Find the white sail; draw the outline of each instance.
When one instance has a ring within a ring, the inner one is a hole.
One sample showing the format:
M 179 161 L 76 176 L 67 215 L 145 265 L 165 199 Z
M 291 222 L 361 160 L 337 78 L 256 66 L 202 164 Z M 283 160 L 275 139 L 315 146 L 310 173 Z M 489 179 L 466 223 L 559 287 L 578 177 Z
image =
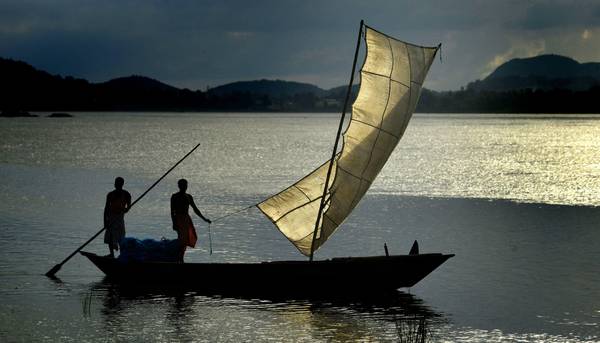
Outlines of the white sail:
M 383 167 L 402 136 L 418 102 L 422 84 L 437 51 L 437 47 L 424 47 L 412 45 L 395 39 L 365 26 L 365 37 L 367 49 L 366 59 L 362 68 L 360 90 L 352 108 L 352 117 L 343 136 L 343 148 L 334 158 L 332 172 L 326 194 L 326 205 L 317 228 L 317 234 L 314 244 L 315 251 L 334 233 L 359 202 Z M 310 256 L 313 236 L 327 172 L 329 160 L 311 173 L 290 187 L 258 204 L 259 208 L 304 255 Z

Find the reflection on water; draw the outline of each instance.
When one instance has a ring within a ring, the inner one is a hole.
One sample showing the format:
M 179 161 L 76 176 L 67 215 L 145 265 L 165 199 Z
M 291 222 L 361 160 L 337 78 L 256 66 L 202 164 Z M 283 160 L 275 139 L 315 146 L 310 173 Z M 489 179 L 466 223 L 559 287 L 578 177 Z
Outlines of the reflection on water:
M 421 317 L 417 317 L 413 318 L 407 319 L 397 323 L 398 341 L 402 343 L 416 342 L 422 343 L 430 341 L 431 335 L 428 328 L 428 323 L 425 318 Z
M 147 289 L 143 290 L 112 284 L 106 280 L 93 285 L 84 297 L 83 304 L 93 303 L 91 312 L 101 316 L 105 331 L 112 337 L 131 339 L 145 338 L 144 331 L 164 333 L 163 339 L 185 341 L 261 341 L 267 339 L 275 341 L 345 341 L 349 342 L 364 341 L 427 342 L 433 336 L 429 329 L 447 324 L 443 315 L 432 310 L 420 299 L 410 294 L 398 292 L 357 297 L 284 299 L 265 296 L 258 298 L 239 298 L 203 295 L 183 290 Z

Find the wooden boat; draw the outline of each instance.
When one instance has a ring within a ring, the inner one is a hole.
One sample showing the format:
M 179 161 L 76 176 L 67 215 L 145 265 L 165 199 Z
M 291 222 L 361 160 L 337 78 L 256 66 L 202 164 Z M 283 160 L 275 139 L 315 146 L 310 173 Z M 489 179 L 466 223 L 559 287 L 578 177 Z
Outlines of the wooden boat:
M 392 291 L 400 288 L 413 286 L 453 255 L 432 254 L 339 258 L 315 261 L 284 261 L 253 263 L 175 263 L 153 262 L 132 262 L 124 263 L 116 259 L 87 252 L 80 252 L 108 276 L 108 280 L 122 284 L 163 287 L 178 287 L 213 293 L 238 294 L 284 294 L 309 295 L 314 292 L 321 294 L 349 294 L 364 291 Z M 320 287 L 314 288 L 316 282 Z
M 222 291 L 267 290 L 284 293 L 309 292 L 316 290 L 321 293 L 352 292 L 362 289 L 394 289 L 413 286 L 453 255 L 449 254 L 419 254 L 415 252 L 408 255 L 392 256 L 335 258 L 329 260 L 313 261 L 314 254 L 338 228 L 358 204 L 400 140 L 416 107 L 423 82 L 439 47 L 423 47 L 401 41 L 368 27 L 361 22 L 351 76 L 331 158 L 309 174 L 286 189 L 255 205 L 301 253 L 309 257 L 309 261 L 295 261 L 252 263 L 184 263 L 138 262 L 122 263 L 117 260 L 81 252 L 111 279 L 128 282 L 188 284 L 196 288 Z M 362 36 L 366 42 L 367 50 L 361 72 L 361 84 L 345 132 L 341 134 L 353 80 L 360 43 Z M 338 153 L 338 142 L 343 135 L 343 145 Z

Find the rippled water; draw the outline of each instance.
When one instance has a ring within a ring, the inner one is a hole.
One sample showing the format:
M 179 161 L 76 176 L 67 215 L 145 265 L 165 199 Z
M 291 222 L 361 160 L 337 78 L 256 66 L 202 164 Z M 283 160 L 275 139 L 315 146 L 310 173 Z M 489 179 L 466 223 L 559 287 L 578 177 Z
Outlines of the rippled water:
M 435 342 L 521 341 L 560 342 L 591 342 L 600 340 L 600 212 L 594 207 L 600 200 L 600 116 L 550 116 L 417 115 L 411 122 L 400 145 L 360 206 L 333 238 L 318 253 L 316 258 L 381 254 L 386 241 L 392 253 L 405 253 L 416 238 L 423 252 L 456 253 L 454 257 L 412 289 L 387 297 L 330 301 L 309 299 L 240 299 L 171 292 L 139 293 L 109 284 L 84 258 L 76 257 L 61 269 L 59 282 L 40 276 L 100 228 L 103 202 L 115 176 L 122 175 L 134 199 L 198 142 L 202 147 L 141 201 L 127 217 L 127 234 L 138 237 L 173 237 L 167 205 L 177 179 L 185 176 L 200 208 L 213 219 L 257 202 L 304 176 L 329 156 L 338 117 L 330 114 L 124 113 L 79 113 L 73 119 L 24 118 L 0 120 L 0 304 L 0 341 L 62 340 L 67 341 L 396 341 L 422 333 Z M 208 232 L 198 219 L 199 246 L 186 254 L 187 261 L 253 261 L 303 258 L 255 208 L 212 224 L 213 255 L 208 254 Z M 87 250 L 105 254 L 105 246 L 98 239 Z

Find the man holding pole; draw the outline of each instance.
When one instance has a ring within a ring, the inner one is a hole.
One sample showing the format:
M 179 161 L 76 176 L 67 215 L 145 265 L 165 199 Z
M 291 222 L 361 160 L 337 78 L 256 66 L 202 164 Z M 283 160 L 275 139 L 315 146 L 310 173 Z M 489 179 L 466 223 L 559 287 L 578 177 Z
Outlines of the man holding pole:
M 124 214 L 128 211 L 131 206 L 131 197 L 130 193 L 123 189 L 124 181 L 123 177 L 116 177 L 114 184 L 115 190 L 108 193 L 104 210 L 104 226 L 105 230 L 104 241 L 109 246 L 110 256 L 114 258 L 114 250 L 119 250 L 119 244 L 125 235 Z
M 79 252 L 92 241 L 97 237 L 104 231 L 106 230 L 106 227 L 103 227 L 95 234 L 89 239 L 70 254 L 64 259 L 49 270 L 45 275 L 51 278 L 54 278 L 56 273 L 60 270 L 65 263 L 70 260 L 73 256 Z M 134 201 L 129 205 L 126 206 L 124 212 L 128 211 L 162 180 L 174 169 L 196 150 L 201 144 L 198 144 L 184 156 L 168 170 L 144 192 Z M 122 188 L 124 181 L 120 181 Z

